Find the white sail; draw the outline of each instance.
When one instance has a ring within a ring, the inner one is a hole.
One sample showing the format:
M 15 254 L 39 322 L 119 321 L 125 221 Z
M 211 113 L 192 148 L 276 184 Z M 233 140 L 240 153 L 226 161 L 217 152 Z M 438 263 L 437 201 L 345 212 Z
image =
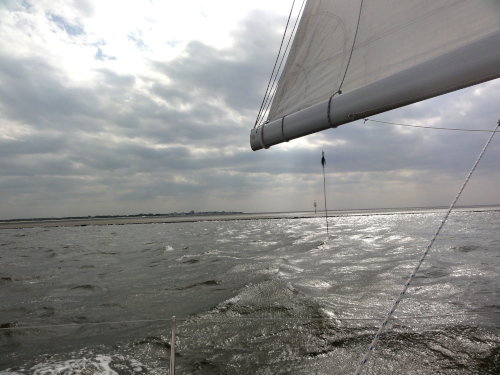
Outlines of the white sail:
M 256 150 L 368 116 L 499 77 L 500 73 L 500 1 L 496 0 L 309 0 L 306 5 L 274 99 L 268 117 L 268 123 L 251 131 L 251 147 Z

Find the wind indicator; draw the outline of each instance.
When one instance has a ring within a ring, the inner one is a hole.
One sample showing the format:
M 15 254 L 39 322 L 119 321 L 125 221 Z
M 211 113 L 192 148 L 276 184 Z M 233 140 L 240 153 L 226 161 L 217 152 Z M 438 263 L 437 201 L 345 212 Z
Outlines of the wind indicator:
M 323 170 L 324 182 L 324 192 L 325 210 L 325 218 L 326 222 L 327 232 L 328 234 L 328 219 L 327 212 L 326 193 L 326 186 L 325 169 L 326 161 L 324 155 L 324 151 L 322 151 L 322 157 L 321 162 Z

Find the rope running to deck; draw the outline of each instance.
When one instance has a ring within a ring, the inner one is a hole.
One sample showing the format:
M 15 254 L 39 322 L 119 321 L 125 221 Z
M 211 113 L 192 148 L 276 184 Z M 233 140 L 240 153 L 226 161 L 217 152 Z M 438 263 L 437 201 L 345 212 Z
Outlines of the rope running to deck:
M 402 291 L 397 298 L 387 316 L 380 327 L 359 365 L 355 373 L 357 375 L 361 374 L 362 369 L 373 352 L 378 341 L 385 329 L 389 321 L 399 305 L 411 282 L 417 273 L 425 258 L 444 225 L 447 219 L 461 194 L 482 157 L 490 143 L 497 130 L 500 125 L 500 120 L 498 120 L 495 128 L 484 147 L 456 196 L 449 208 L 445 216 L 441 222 L 436 232 L 427 247 L 413 272 L 405 284 Z

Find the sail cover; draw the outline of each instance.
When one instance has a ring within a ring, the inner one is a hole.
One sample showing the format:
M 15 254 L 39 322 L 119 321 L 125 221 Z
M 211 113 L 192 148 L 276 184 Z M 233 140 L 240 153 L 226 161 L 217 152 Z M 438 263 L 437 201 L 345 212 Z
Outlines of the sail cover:
M 251 146 L 255 150 L 357 119 L 348 113 L 342 113 L 340 121 L 334 122 L 332 118 L 339 114 L 338 109 L 346 104 L 339 99 L 348 95 L 343 101 L 356 101 L 361 107 L 351 106 L 356 103 L 350 103 L 348 110 L 356 114 L 365 113 L 370 115 L 499 77 L 500 73 L 500 0 L 495 0 L 373 0 L 309 0 L 306 4 L 267 119 L 269 123 L 251 131 Z M 312 112 L 298 116 L 306 120 L 302 125 L 297 124 L 297 115 L 294 119 L 286 117 L 311 108 L 325 112 L 321 115 Z M 380 97 L 389 92 L 386 104 L 378 98 L 373 102 L 362 94 L 366 86 L 369 95 Z M 317 121 L 322 117 L 327 123 L 308 125 L 307 117 Z M 433 80 L 427 82 L 428 92 L 422 86 L 421 80 L 425 77 Z M 288 129 L 287 120 L 293 121 L 292 128 Z M 374 104 L 380 111 L 372 111 Z

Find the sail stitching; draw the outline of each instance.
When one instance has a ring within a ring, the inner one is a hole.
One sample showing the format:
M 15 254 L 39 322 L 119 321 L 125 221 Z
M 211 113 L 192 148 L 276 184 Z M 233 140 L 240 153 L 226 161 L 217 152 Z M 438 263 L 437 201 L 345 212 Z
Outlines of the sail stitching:
M 456 6 L 468 0 L 458 0 L 454 3 L 445 5 L 433 11 L 422 16 L 415 18 L 411 22 L 406 22 L 387 30 L 383 33 L 373 35 L 369 38 L 357 45 L 357 47 L 365 46 L 370 44 L 377 40 L 386 36 L 397 32 L 404 28 L 408 27 L 409 25 L 413 25 L 431 17 L 437 14 L 446 12 L 451 8 Z

